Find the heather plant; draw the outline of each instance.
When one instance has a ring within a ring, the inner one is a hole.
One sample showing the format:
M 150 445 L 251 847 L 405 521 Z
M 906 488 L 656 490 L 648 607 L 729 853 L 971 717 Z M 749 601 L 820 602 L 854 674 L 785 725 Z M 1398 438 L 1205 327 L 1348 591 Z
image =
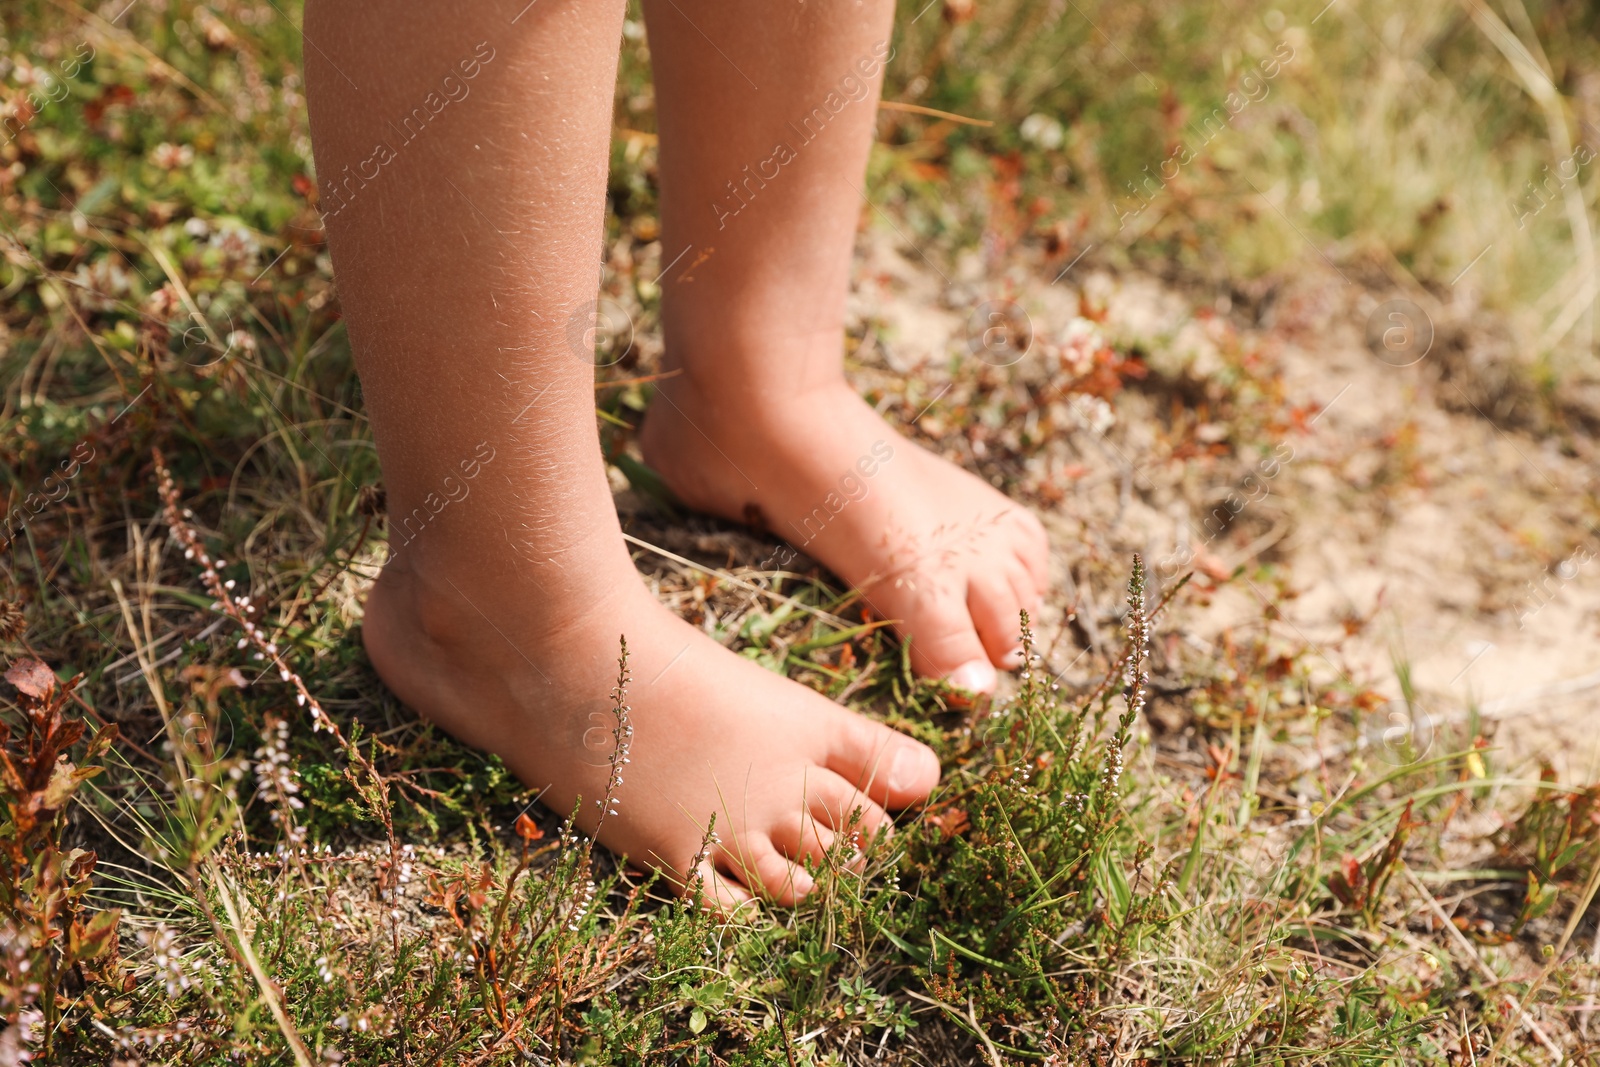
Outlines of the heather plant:
M 1115 668 L 1117 680 L 1081 701 L 1067 701 L 1044 670 L 1026 616 L 1022 621 L 1024 660 L 1019 693 L 983 724 L 993 763 L 937 804 L 937 817 L 921 821 L 908 848 L 907 868 L 918 878 L 913 926 L 929 930 L 927 945 L 903 945 L 925 966 L 932 988 L 954 991 L 962 977 L 977 979 L 983 1015 L 1014 1014 L 1047 1006 L 1059 1014 L 1073 1013 L 1073 997 L 1053 975 L 1067 958 L 1085 954 L 1110 960 L 1156 934 L 1165 920 L 1170 885 L 1149 869 L 1152 849 L 1126 821 L 1121 786 L 1131 731 L 1144 703 L 1148 679 L 1144 666 L 1151 622 L 1143 561 L 1136 556 L 1128 588 L 1127 645 Z M 1101 729 L 1118 694 L 1124 705 L 1109 736 Z

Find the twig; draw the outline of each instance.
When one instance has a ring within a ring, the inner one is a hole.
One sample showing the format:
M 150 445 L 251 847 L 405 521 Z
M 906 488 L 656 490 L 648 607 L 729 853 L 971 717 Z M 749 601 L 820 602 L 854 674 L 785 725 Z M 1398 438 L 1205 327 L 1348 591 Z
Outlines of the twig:
M 879 101 L 879 110 L 897 111 L 944 119 L 961 124 L 983 127 L 992 127 L 995 123 L 991 120 L 976 119 L 921 105 L 896 101 Z
M 1549 961 L 1526 990 L 1525 997 L 1531 1002 L 1549 976 L 1560 963 L 1562 956 L 1584 915 L 1600 889 L 1600 861 L 1597 861 L 1578 904 L 1570 916 L 1562 935 L 1551 954 Z M 1498 1038 L 1490 1056 L 1491 1063 L 1509 1032 L 1509 1030 Z M 1565 1058 L 1551 1046 L 1546 1038 L 1545 1043 L 1560 1060 Z
M 842 704 L 865 684 L 877 670 L 880 665 L 880 660 L 874 659 L 834 698 L 836 703 Z
M 364 516 L 363 525 L 355 545 L 350 551 L 344 564 L 336 569 L 319 587 L 310 600 L 314 603 L 320 600 L 322 595 L 333 581 L 346 572 L 354 562 L 365 542 L 370 530 L 373 516 L 369 514 Z
M 596 381 L 594 386 L 596 390 L 642 384 L 651 383 L 676 377 L 683 373 L 682 367 L 670 371 L 633 378 L 607 381 Z
M 781 1005 L 774 1002 L 774 1006 L 779 1029 L 789 1067 L 797 1067 L 794 1050 L 787 1029 L 784 1013 Z
M 694 561 L 653 544 L 623 531 L 624 540 L 669 560 L 716 577 L 721 580 L 770 598 L 828 622 L 840 628 L 846 628 L 852 624 L 837 616 L 800 602 L 792 598 L 744 581 L 724 570 Z
M 975 1032 L 985 1047 L 995 1067 L 1004 1067 L 1004 1063 L 995 1045 L 978 1023 L 975 1016 L 973 1001 L 969 998 L 967 1008 L 967 1018 L 971 1023 Z
M 1430 891 L 1425 888 L 1409 868 L 1405 866 L 1404 872 L 1409 882 L 1425 903 L 1452 936 L 1458 946 L 1492 985 L 1500 985 L 1501 978 L 1482 960 L 1476 949 L 1444 911 Z M 1507 992 L 1502 995 L 1537 1040 L 1555 1057 L 1557 1064 L 1565 1059 L 1564 1055 L 1543 1030 L 1538 1025 L 1516 997 Z M 1506 1034 L 1502 1034 L 1485 1062 L 1492 1063 L 1496 1057 Z M 1529 991 L 1530 995 L 1536 988 L 1537 983 Z

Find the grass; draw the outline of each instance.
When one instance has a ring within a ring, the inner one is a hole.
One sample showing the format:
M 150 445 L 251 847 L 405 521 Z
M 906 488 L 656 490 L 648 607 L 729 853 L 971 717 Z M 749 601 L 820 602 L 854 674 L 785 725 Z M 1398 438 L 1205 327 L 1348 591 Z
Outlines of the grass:
M 627 447 L 655 365 L 647 343 L 596 392 L 602 441 L 640 500 L 629 529 L 646 542 L 685 528 L 731 550 L 637 555 L 662 598 L 745 655 L 929 741 L 947 768 L 940 792 L 855 872 L 834 858 L 803 905 L 720 922 L 594 850 L 492 760 L 426 728 L 382 689 L 360 651 L 360 590 L 385 555 L 379 479 L 314 207 L 293 5 L 169 2 L 96 12 L 66 0 L 21 0 L 0 13 L 12 121 L 0 153 L 4 365 L 0 447 L 9 489 L 0 636 L 8 660 L 0 844 L 0 1062 L 133 1063 L 982 1063 L 1586 1061 L 1597 971 L 1591 951 L 1600 790 L 1515 773 L 1468 722 L 1441 725 L 1426 754 L 1373 743 L 1377 693 L 1326 670 L 1269 605 L 1252 633 L 1203 656 L 1166 637 L 1189 592 L 1133 558 L 1102 561 L 1097 578 L 1128 585 L 1117 634 L 1070 626 L 993 705 L 912 677 L 903 650 L 882 631 L 831 621 L 850 607 L 828 575 L 753 535 L 666 512 Z M 1324 262 L 1375 289 L 1413 293 L 1439 318 L 1492 312 L 1520 342 L 1499 359 L 1558 407 L 1591 374 L 1575 300 L 1587 284 L 1566 191 L 1523 221 L 1500 216 L 1552 158 L 1555 123 L 1497 19 L 1579 118 L 1596 64 L 1593 13 L 1577 3 L 1483 10 L 1427 0 L 1401 11 L 1353 2 L 1264 12 L 1230 0 L 1184 5 L 996 3 L 901 11 L 888 99 L 995 122 L 992 127 L 886 110 L 869 195 L 939 257 L 982 249 L 996 273 L 1036 260 L 1053 274 L 1082 252 L 1110 270 L 1149 269 L 1246 308 L 1284 272 Z M 1018 427 L 1062 396 L 1062 383 L 955 362 L 947 396 L 877 364 L 854 367 L 873 401 L 904 425 L 929 403 L 969 462 L 1020 498 L 1047 505 L 1060 493 L 1029 468 L 1045 429 Z M 630 36 L 619 92 L 608 233 L 635 265 L 605 279 L 645 339 L 656 330 L 648 52 Z M 1212 393 L 1160 398 L 1229 424 L 1231 449 L 1252 464 L 1290 422 L 1281 386 L 1260 354 L 1225 345 Z M 1101 350 L 1075 392 L 1111 403 L 1155 389 L 1150 353 Z M 1257 96 L 1159 190 L 1141 182 L 1231 90 Z M 1270 78 L 1262 64 L 1286 40 L 1294 53 Z M 1262 566 L 1247 575 L 1281 594 L 1285 578 Z M 1448 284 L 1488 244 L 1468 287 Z

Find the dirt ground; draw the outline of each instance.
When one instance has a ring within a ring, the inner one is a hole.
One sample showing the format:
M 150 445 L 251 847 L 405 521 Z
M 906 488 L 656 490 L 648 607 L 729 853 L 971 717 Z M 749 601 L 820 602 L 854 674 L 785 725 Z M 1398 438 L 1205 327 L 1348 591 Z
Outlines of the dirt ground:
M 1595 558 L 1594 446 L 1582 432 L 1549 424 L 1531 433 L 1495 416 L 1497 381 L 1473 375 L 1475 335 L 1494 336 L 1493 323 L 1471 308 L 1471 289 L 1424 301 L 1415 331 L 1382 338 L 1383 329 L 1406 324 L 1379 305 L 1401 294 L 1372 291 L 1329 265 L 1314 263 L 1247 296 L 1197 308 L 1194 296 L 1146 275 L 1074 267 L 1053 283 L 1054 265 L 1018 264 L 996 286 L 1028 312 L 1035 345 L 1017 366 L 1019 373 L 1069 327 L 1084 295 L 1114 347 L 1140 350 L 1163 389 L 1204 396 L 1231 373 L 1227 352 L 1245 352 L 1289 419 L 1281 429 L 1246 417 L 1178 429 L 1160 417 L 1162 388 L 1141 388 L 1118 396 L 1116 425 L 1101 437 L 1090 426 L 1055 443 L 1057 467 L 1069 475 L 1065 499 L 1042 511 L 1053 534 L 1060 609 L 1074 603 L 1092 630 L 1113 627 L 1128 553 L 1142 550 L 1163 578 L 1178 573 L 1188 544 L 1199 579 L 1174 624 L 1195 647 L 1213 646 L 1228 633 L 1263 625 L 1264 605 L 1282 591 L 1277 636 L 1311 648 L 1314 670 L 1399 699 L 1405 670 L 1430 726 L 1464 721 L 1475 707 L 1495 740 L 1519 761 L 1547 757 L 1567 776 L 1593 780 L 1600 768 L 1600 559 Z M 897 375 L 915 370 L 937 383 L 940 363 L 965 356 L 961 299 L 983 291 L 975 263 L 948 279 L 916 255 L 877 241 L 866 249 L 858 274 L 856 313 L 881 325 L 878 361 Z M 1230 495 L 1242 507 L 1220 534 L 1216 531 Z M 1227 445 L 1208 454 L 1193 455 L 1195 441 Z M 1369 319 L 1377 322 L 1379 356 L 1367 342 Z M 1277 584 L 1269 591 L 1257 566 L 1268 564 Z

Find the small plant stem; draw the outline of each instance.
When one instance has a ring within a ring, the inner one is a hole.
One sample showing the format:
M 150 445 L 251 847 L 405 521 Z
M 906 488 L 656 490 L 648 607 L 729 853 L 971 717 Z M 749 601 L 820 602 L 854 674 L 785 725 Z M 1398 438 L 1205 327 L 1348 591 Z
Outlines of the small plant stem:
M 774 1006 L 781 1039 L 783 1043 L 786 1056 L 789 1067 L 797 1067 L 794 1049 L 789 1036 L 782 1006 L 775 1002 Z
M 1251 744 L 1251 750 L 1244 777 L 1241 786 L 1241 795 L 1237 818 L 1237 827 L 1241 832 L 1245 830 L 1254 814 L 1260 770 L 1265 742 L 1265 714 L 1258 713 Z
M 213 885 L 237 936 L 233 940 L 245 965 L 257 984 L 280 1031 L 289 1045 L 298 1067 L 312 1067 L 312 1061 L 292 1022 L 284 1011 L 275 986 L 262 968 L 248 939 L 244 935 L 244 928 L 239 912 L 225 884 L 223 875 L 213 867 Z M 229 940 L 223 937 L 224 944 Z
M 1199 822 L 1195 835 L 1179 877 L 1177 886 L 1179 893 L 1186 896 L 1194 877 L 1197 872 L 1202 854 L 1206 828 L 1208 825 L 1220 780 L 1211 785 L 1206 791 Z
M 348 557 L 316 590 L 311 599 L 312 604 L 320 601 L 323 594 L 335 579 L 347 571 L 362 548 L 369 533 L 373 517 L 371 514 L 363 517 L 363 525 L 355 544 L 349 552 Z
M 563 1015 L 564 1011 L 562 974 L 561 970 L 563 959 L 558 957 L 555 970 L 555 997 L 553 1027 L 551 1043 L 552 1050 L 556 1061 L 561 1062 L 561 1046 Z
M 1482 959 L 1476 949 L 1445 912 L 1431 893 L 1407 867 L 1404 872 L 1412 886 L 1465 955 L 1470 959 L 1491 985 L 1498 985 L 1502 980 Z M 1564 1061 L 1564 1055 L 1532 1018 L 1517 998 L 1509 993 L 1504 993 L 1504 999 L 1534 1036 L 1552 1055 L 1558 1064 Z M 1515 1027 L 1511 1026 L 1502 1034 L 1483 1063 L 1485 1067 L 1498 1057 L 1501 1044 Z M 1528 992 L 1530 998 L 1537 989 L 1537 980 Z M 1580 908 L 1577 914 L 1581 914 L 1584 908 Z
M 975 1014 L 972 1000 L 969 997 L 967 1005 L 967 1016 L 972 1025 L 973 1029 L 985 1047 L 995 1067 L 1004 1067 L 1004 1062 L 993 1042 L 978 1023 Z
M 852 626 L 850 622 L 838 616 L 803 603 L 795 599 L 745 581 L 725 570 L 694 561 L 624 532 L 624 540 L 638 547 L 698 572 L 704 573 L 735 586 L 782 603 L 820 619 L 841 630 Z
M 1584 891 L 1547 963 L 1524 993 L 1524 1001 L 1531 1003 L 1548 977 L 1559 964 L 1562 956 L 1583 917 L 1600 889 L 1600 860 L 1597 860 Z M 1535 1035 L 1556 1058 L 1557 1063 L 1563 1062 L 1564 1056 L 1537 1026 L 1525 1010 L 1518 1006 L 1524 1021 Z M 1492 1062 L 1499 1054 L 1501 1047 L 1512 1031 L 1510 1027 L 1497 1038 L 1487 1062 Z M 1451 929 L 1455 930 L 1454 924 L 1450 924 Z

